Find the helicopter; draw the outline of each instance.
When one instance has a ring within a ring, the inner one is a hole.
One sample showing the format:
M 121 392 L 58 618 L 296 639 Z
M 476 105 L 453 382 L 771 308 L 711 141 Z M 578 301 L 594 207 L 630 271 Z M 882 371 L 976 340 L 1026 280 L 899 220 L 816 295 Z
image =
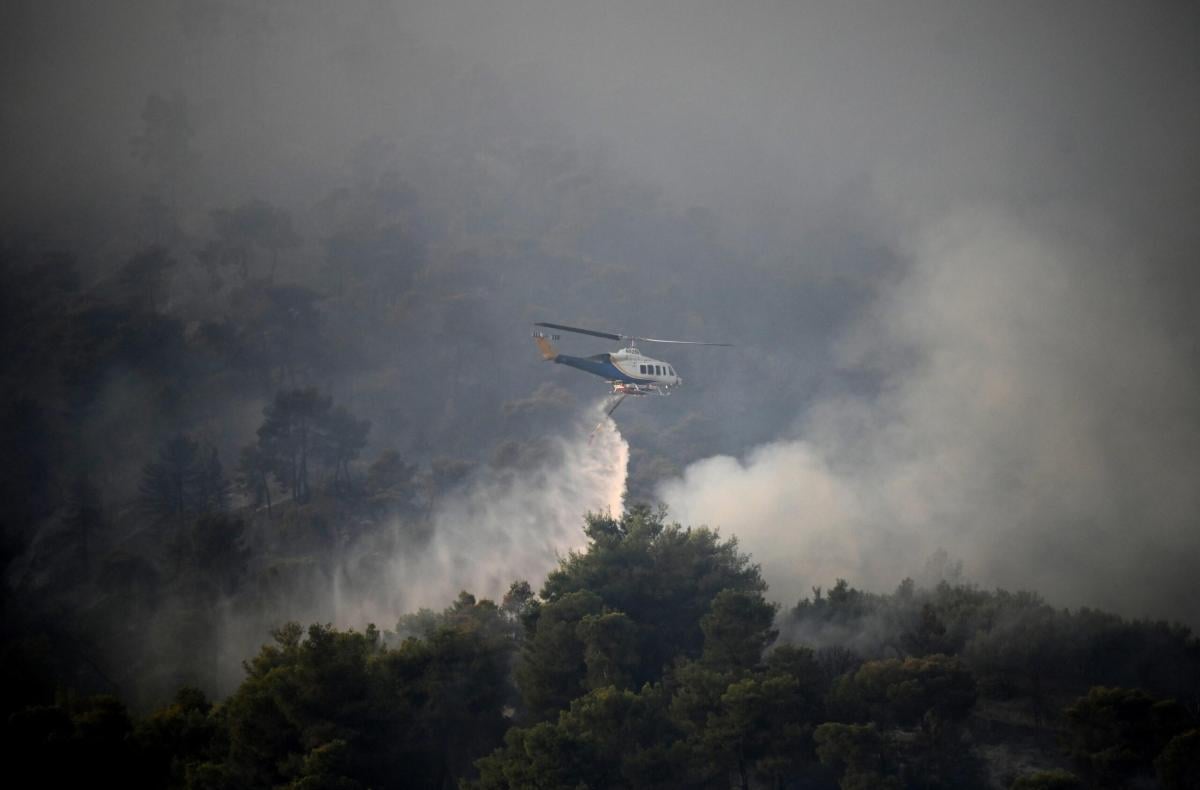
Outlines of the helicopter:
M 609 339 L 628 344 L 614 352 L 597 354 L 585 357 L 572 356 L 559 353 L 550 341 L 561 338 L 558 334 L 547 334 L 539 330 L 532 332 L 544 360 L 565 365 L 605 378 L 610 383 L 613 402 L 605 411 L 606 416 L 611 415 L 627 396 L 642 396 L 653 393 L 663 396 L 669 395 L 674 388 L 682 385 L 683 380 L 669 363 L 643 355 L 637 347 L 638 342 L 728 347 L 733 344 L 682 340 L 670 340 L 627 335 L 621 333 L 599 331 L 546 322 L 536 322 L 533 326 Z

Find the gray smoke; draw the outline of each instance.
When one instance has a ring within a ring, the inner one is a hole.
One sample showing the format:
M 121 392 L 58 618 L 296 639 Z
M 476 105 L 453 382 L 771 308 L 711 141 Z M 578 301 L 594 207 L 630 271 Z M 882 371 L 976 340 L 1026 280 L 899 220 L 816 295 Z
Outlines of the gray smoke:
M 1200 435 L 1197 431 L 1197 388 L 1187 344 L 1154 309 L 1154 292 L 1132 250 L 1115 242 L 1109 230 L 1081 223 L 1029 220 L 995 204 L 950 210 L 938 220 L 915 225 L 898 246 L 911 264 L 902 280 L 886 290 L 837 345 L 842 366 L 875 371 L 882 377 L 874 394 L 820 399 L 803 412 L 797 438 L 755 449 L 742 460 L 722 456 L 698 462 L 660 489 L 661 496 L 681 520 L 716 524 L 737 535 L 764 567 L 775 594 L 788 602 L 839 576 L 885 590 L 920 567 L 920 560 L 941 546 L 965 561 L 968 576 L 983 583 L 1036 589 L 1060 604 L 1101 606 L 1129 614 L 1171 616 L 1193 620 L 1194 572 L 1200 541 L 1195 525 L 1200 506 Z

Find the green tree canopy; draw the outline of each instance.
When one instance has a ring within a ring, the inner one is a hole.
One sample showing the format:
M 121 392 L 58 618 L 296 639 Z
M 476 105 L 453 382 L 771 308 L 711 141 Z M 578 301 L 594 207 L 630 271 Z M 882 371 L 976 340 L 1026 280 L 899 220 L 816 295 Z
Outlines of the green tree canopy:
M 678 657 L 699 657 L 706 638 L 700 623 L 722 590 L 760 595 L 766 586 L 758 569 L 746 555 L 739 553 L 736 539 L 721 540 L 717 532 L 704 528 L 693 529 L 664 523 L 664 513 L 654 513 L 644 506 L 635 506 L 620 518 L 590 514 L 585 527 L 590 542 L 586 551 L 571 553 L 548 577 L 540 595 L 549 605 L 570 594 L 584 592 L 597 597 L 604 608 L 624 614 L 638 626 L 638 665 L 631 678 L 634 686 L 658 679 L 667 665 Z M 736 599 L 749 609 L 754 606 L 746 599 Z M 540 626 L 535 618 L 533 625 L 534 635 Z
M 831 703 L 840 714 L 859 721 L 875 721 L 887 726 L 918 726 L 930 714 L 944 721 L 963 721 L 974 706 L 977 695 L 976 684 L 972 675 L 958 659 L 940 655 L 921 658 L 895 659 L 866 662 L 856 672 L 841 677 L 833 689 Z
M 325 422 L 328 418 L 332 405 L 331 398 L 320 394 L 314 387 L 279 392 L 273 401 L 264 408 L 264 421 L 258 430 L 259 447 L 269 463 L 275 476 L 297 502 L 307 502 L 310 496 L 310 460 L 318 451 Z
M 702 659 L 705 663 L 721 668 L 750 668 L 759 662 L 766 647 L 772 643 L 778 634 L 772 627 L 777 607 L 765 601 L 759 591 L 725 589 L 718 593 L 712 601 L 709 611 L 702 618 L 700 624 L 704 639 Z
M 1138 775 L 1148 775 L 1154 760 L 1174 736 L 1190 728 L 1192 721 L 1186 709 L 1173 700 L 1158 700 L 1140 689 L 1094 687 L 1084 696 L 1079 698 L 1064 711 L 1068 727 L 1065 744 L 1070 754 L 1087 778 L 1101 786 L 1123 786 Z
M 494 603 L 463 594 L 454 605 L 435 617 L 422 637 L 410 637 L 394 648 L 385 647 L 381 634 L 372 626 L 363 632 L 343 631 L 315 624 L 306 631 L 294 622 L 274 631 L 274 641 L 246 664 L 247 678 L 219 711 L 227 736 L 214 758 L 188 769 L 193 782 L 214 786 L 373 787 L 444 787 L 468 772 L 473 761 L 499 744 L 507 723 L 503 710 L 512 697 L 508 674 L 513 648 L 508 620 Z
M 1184 790 L 1188 788 L 1200 787 L 1200 729 L 1191 729 L 1172 738 L 1156 759 L 1154 764 L 1159 783 L 1167 790 Z
M 902 785 L 895 776 L 896 769 L 894 752 L 890 741 L 873 723 L 860 725 L 836 723 L 826 723 L 816 728 L 814 734 L 817 754 L 821 762 L 832 767 L 840 775 L 839 786 L 842 790 L 900 790 Z
M 661 691 L 648 686 L 639 693 L 604 686 L 573 701 L 569 709 L 562 712 L 555 723 L 543 722 L 528 728 L 513 728 L 506 734 L 504 747 L 478 762 L 479 779 L 464 786 L 478 790 L 517 790 L 521 788 L 592 788 L 602 790 L 632 787 L 661 788 L 679 787 L 688 770 L 681 753 L 670 748 L 677 734 L 667 717 Z

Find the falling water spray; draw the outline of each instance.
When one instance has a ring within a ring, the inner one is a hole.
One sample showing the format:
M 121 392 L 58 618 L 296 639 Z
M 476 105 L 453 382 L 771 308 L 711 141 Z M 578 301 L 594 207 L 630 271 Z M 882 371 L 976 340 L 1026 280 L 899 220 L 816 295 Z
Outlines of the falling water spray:
M 528 468 L 487 469 L 440 499 L 432 518 L 432 534 L 427 543 L 417 548 L 396 540 L 396 548 L 377 565 L 379 576 L 369 597 L 353 597 L 345 593 L 346 563 L 339 572 L 334 592 L 338 625 L 360 627 L 370 622 L 391 626 L 399 615 L 422 608 L 444 609 L 462 589 L 481 597 L 500 598 L 514 579 L 526 579 L 536 587 L 562 556 L 584 545 L 583 516 L 589 512 L 620 513 L 626 482 L 629 447 L 612 420 L 604 416 L 599 402 L 580 417 L 570 434 L 548 438 L 546 456 Z M 603 417 L 601 427 L 589 436 L 595 421 Z

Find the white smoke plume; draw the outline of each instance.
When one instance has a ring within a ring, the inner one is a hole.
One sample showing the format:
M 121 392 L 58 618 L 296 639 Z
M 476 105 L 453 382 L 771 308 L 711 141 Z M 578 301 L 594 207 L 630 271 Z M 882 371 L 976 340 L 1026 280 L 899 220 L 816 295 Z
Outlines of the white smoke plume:
M 498 601 L 513 580 L 526 579 L 536 588 L 561 557 L 585 544 L 582 515 L 587 512 L 620 512 L 625 488 L 629 446 L 607 417 L 591 438 L 588 434 L 599 410 L 598 406 L 587 413 L 571 435 L 548 438 L 548 452 L 539 464 L 520 469 L 488 469 L 438 503 L 433 518 L 433 532 L 427 544 L 415 550 L 396 540 L 393 551 L 375 565 L 368 596 L 344 594 L 343 585 L 350 570 L 344 566 L 335 585 L 335 618 L 343 626 L 362 626 L 371 621 L 390 628 L 401 614 L 424 608 L 439 610 L 450 604 L 461 590 Z
M 679 521 L 720 526 L 761 563 L 774 597 L 789 605 L 815 585 L 843 577 L 871 589 L 890 589 L 940 546 L 964 561 L 968 577 L 985 584 L 1032 588 L 1061 605 L 1093 605 L 1133 615 L 1194 619 L 1192 569 L 1200 548 L 1194 520 L 1200 509 L 1200 441 L 1195 428 L 1196 390 L 1186 344 L 1152 308 L 1154 287 L 1114 234 L 1084 222 L 1033 220 L 995 207 L 949 210 L 938 220 L 923 223 L 896 245 L 910 265 L 900 283 L 887 289 L 838 347 L 842 366 L 879 376 L 874 393 L 820 400 L 804 411 L 798 437 L 756 449 L 741 460 L 722 456 L 700 461 L 660 487 L 659 495 Z

